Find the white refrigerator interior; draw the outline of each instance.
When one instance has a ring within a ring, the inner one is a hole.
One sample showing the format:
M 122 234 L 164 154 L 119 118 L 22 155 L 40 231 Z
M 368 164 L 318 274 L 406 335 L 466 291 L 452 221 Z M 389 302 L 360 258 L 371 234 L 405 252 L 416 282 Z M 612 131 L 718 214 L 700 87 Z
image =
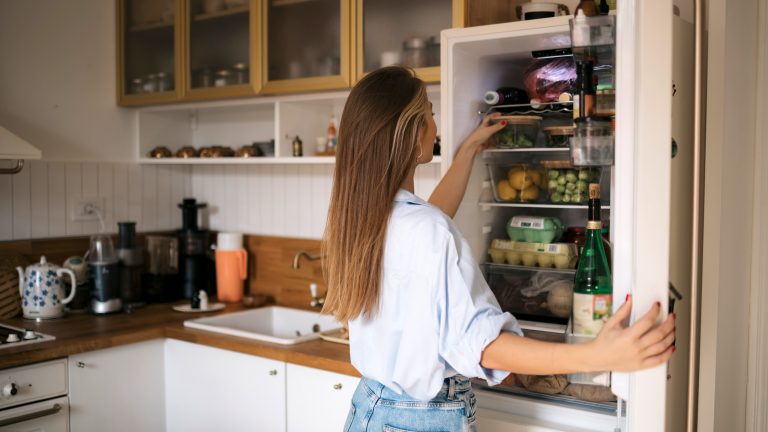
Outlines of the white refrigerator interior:
M 614 309 L 622 304 L 627 293 L 633 293 L 633 320 L 659 300 L 666 319 L 670 281 L 684 297 L 674 305 L 678 319 L 677 356 L 667 365 L 629 374 L 612 374 L 612 389 L 624 403 L 589 404 L 571 397 L 553 398 L 478 390 L 481 407 L 514 418 L 514 426 L 528 421 L 532 430 L 567 430 L 632 431 L 679 430 L 684 429 L 687 365 L 690 268 L 692 201 L 693 26 L 672 15 L 672 1 L 622 3 L 617 15 L 615 161 L 610 170 L 604 167 L 602 178 L 604 219 L 610 219 L 614 300 Z M 460 143 L 480 122 L 479 112 L 488 109 L 482 99 L 484 92 L 505 86 L 522 87 L 523 70 L 533 62 L 532 51 L 570 48 L 569 17 L 553 18 L 443 31 L 441 45 L 442 171 L 446 172 Z M 542 204 L 495 204 L 485 157 L 477 157 L 467 191 L 455 219 L 483 269 L 491 239 L 505 237 L 504 223 L 513 215 L 555 216 L 561 218 L 565 226 L 584 226 L 587 206 Z M 546 159 L 548 150 L 535 150 L 534 160 Z M 677 142 L 677 155 L 672 158 L 671 141 Z M 568 159 L 562 153 L 554 159 Z

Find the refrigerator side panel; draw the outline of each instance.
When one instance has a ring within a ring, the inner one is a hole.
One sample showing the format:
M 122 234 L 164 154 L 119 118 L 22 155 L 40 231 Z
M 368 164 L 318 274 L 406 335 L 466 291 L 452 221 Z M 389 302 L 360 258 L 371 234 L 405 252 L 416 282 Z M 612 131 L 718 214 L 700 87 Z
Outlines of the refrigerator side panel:
M 619 11 L 619 26 L 626 25 L 622 32 L 632 31 L 631 46 L 625 46 L 629 40 L 620 35 L 618 49 L 621 56 L 617 65 L 617 178 L 616 192 L 617 198 L 616 223 L 620 225 L 630 223 L 616 237 L 616 243 L 631 241 L 631 250 L 621 250 L 625 255 L 615 262 L 617 295 L 623 290 L 630 289 L 633 295 L 633 321 L 637 320 L 658 301 L 666 310 L 669 276 L 671 155 L 672 79 L 672 1 L 666 0 L 652 2 L 634 1 L 623 3 Z M 632 432 L 665 430 L 667 368 L 665 364 L 624 376 L 617 374 L 614 389 L 619 393 L 628 392 L 627 430 Z M 629 171 L 634 173 L 631 182 L 625 177 Z M 630 103 L 634 109 L 623 110 Z M 665 312 L 659 319 L 667 318 Z
M 676 325 L 676 345 L 677 351 L 668 365 L 668 372 L 671 377 L 667 383 L 666 431 L 685 431 L 687 402 L 688 374 L 688 356 L 690 335 L 691 293 L 691 256 L 693 208 L 693 105 L 694 30 L 693 25 L 675 16 L 673 28 L 674 39 L 673 52 L 673 72 L 674 94 L 672 100 L 672 136 L 677 145 L 677 155 L 672 159 L 671 176 L 670 251 L 669 266 L 669 280 L 684 298 L 675 302 Z

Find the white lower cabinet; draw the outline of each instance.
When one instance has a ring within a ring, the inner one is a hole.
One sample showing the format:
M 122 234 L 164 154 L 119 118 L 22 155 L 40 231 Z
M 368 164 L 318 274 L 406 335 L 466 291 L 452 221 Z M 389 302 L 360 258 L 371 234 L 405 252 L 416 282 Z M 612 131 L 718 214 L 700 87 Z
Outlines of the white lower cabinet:
M 286 367 L 284 362 L 277 361 L 201 345 L 169 339 L 166 343 L 165 370 L 167 432 L 247 431 L 274 432 L 284 432 L 286 428 Z
M 350 406 L 352 397 L 360 378 L 291 364 L 287 364 L 287 391 L 288 397 L 287 416 L 287 432 L 337 432 L 342 431 Z
M 70 429 L 74 432 L 132 432 L 137 431 L 160 432 L 165 430 L 165 406 L 163 357 L 164 353 L 164 340 L 158 339 L 70 356 L 68 366 L 70 412 Z

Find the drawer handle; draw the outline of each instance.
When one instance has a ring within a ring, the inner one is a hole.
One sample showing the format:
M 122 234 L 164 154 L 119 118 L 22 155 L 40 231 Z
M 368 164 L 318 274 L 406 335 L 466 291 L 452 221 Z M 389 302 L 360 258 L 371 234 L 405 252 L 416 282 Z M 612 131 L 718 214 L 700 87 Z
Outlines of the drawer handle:
M 274 370 L 270 370 L 269 373 L 270 376 L 276 376 L 278 372 L 276 371 L 278 370 L 272 369 Z
M 7 426 L 43 417 L 55 414 L 62 410 L 62 406 L 57 403 L 50 408 L 9 418 L 0 420 L 0 427 Z
M 340 383 L 338 383 L 333 385 L 333 389 L 337 390 L 341 390 L 342 388 L 342 384 Z
M 85 366 L 86 366 L 84 362 L 77 362 L 76 365 L 78 368 L 85 368 Z

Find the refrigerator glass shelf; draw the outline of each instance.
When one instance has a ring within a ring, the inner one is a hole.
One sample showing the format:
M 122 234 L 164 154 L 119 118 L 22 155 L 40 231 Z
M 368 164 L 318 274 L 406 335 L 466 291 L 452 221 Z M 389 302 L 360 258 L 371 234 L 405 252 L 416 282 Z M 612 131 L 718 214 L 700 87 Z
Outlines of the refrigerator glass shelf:
M 503 385 L 499 385 L 492 387 L 488 386 L 487 382 L 473 377 L 472 382 L 473 386 L 487 391 L 524 397 L 552 402 L 565 406 L 591 410 L 591 411 L 606 414 L 615 414 L 616 410 L 616 402 L 592 402 L 561 394 L 550 395 L 546 394 L 533 392 L 519 387 L 514 387 Z
M 570 152 L 570 148 L 568 147 L 548 148 L 550 147 L 542 147 L 538 148 L 522 148 L 500 149 L 494 148 L 488 149 L 483 151 L 484 154 L 489 153 L 566 153 Z
M 570 274 L 572 275 L 576 273 L 576 269 L 566 269 L 548 268 L 506 264 L 499 264 L 490 262 L 486 262 L 485 265 L 489 272 L 499 273 L 523 271 L 528 272 L 541 272 L 563 274 Z
M 510 203 L 488 202 L 479 202 L 480 207 L 497 207 L 520 208 L 533 208 L 556 209 L 581 209 L 586 210 L 588 205 L 570 205 L 558 204 L 536 203 Z M 611 206 L 606 205 L 601 206 L 601 210 L 610 210 Z
M 478 111 L 478 116 L 482 117 L 491 113 L 496 112 L 500 109 L 509 108 L 518 108 L 517 110 L 507 113 L 502 113 L 506 115 L 547 115 L 572 116 L 572 109 L 565 107 L 533 108 L 528 104 L 520 104 L 516 105 L 498 105 L 489 107 L 487 111 Z M 570 104 L 573 102 L 552 102 L 545 105 L 559 105 Z

